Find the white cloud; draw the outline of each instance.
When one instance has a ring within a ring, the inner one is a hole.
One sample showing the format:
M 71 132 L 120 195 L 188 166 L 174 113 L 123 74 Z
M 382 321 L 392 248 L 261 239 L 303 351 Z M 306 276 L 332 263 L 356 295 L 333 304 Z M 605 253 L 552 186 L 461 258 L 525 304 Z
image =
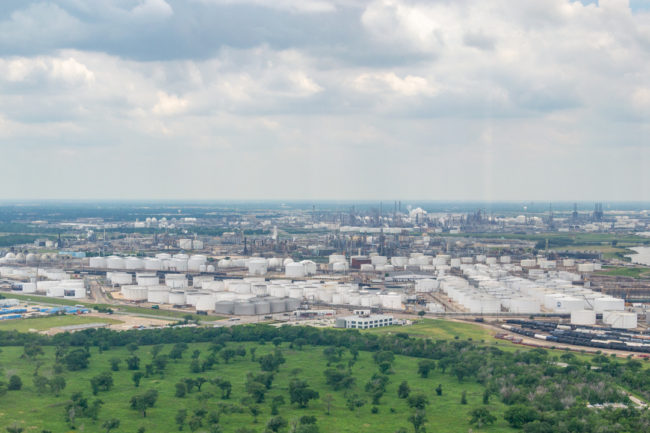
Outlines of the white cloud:
M 151 0 L 81 2 L 68 0 L 63 3 L 33 3 L 0 19 L 0 39 L 15 42 L 53 39 L 54 49 L 0 56 L 0 147 L 11 170 L 0 173 L 0 181 L 11 179 L 13 167 L 23 167 L 30 150 L 35 156 L 30 167 L 48 172 L 50 165 L 72 164 L 81 173 L 119 163 L 112 153 L 129 152 L 130 157 L 124 182 L 142 182 L 133 195 L 181 196 L 188 185 L 225 184 L 245 170 L 249 181 L 232 191 L 189 190 L 187 197 L 304 197 L 329 198 L 380 197 L 569 199 L 595 198 L 650 199 L 643 172 L 650 163 L 650 152 L 646 138 L 650 132 L 650 14 L 630 12 L 625 2 L 610 0 L 587 6 L 568 0 L 496 0 L 491 2 L 378 0 L 361 4 L 350 1 L 246 1 L 244 11 L 275 22 L 267 28 L 248 29 L 239 22 L 217 34 L 205 33 L 205 44 L 217 47 L 210 54 L 171 59 L 157 37 L 148 42 L 151 59 L 82 47 L 90 26 L 81 17 L 103 12 L 118 30 L 146 18 L 172 33 L 168 45 L 178 43 L 182 52 L 186 27 L 164 26 L 188 15 L 202 33 L 201 18 L 191 14 L 191 6 L 239 12 L 242 3 L 225 0 L 179 3 Z M 304 30 L 281 23 L 294 23 L 298 13 L 301 20 L 331 16 L 348 19 L 355 29 L 344 39 L 309 41 Z M 197 168 L 188 179 L 167 185 L 161 193 L 145 181 L 179 164 L 195 164 Z M 90 185 L 75 185 L 71 178 L 51 191 L 107 191 L 90 177 Z M 281 41 L 240 40 L 249 30 L 275 37 L 278 29 L 286 31 Z M 48 16 L 61 18 L 72 29 L 68 35 L 57 23 L 47 23 Z M 28 196 L 38 194 L 26 186 L 11 193 Z M 540 167 L 552 167 L 544 183 L 539 180 Z M 157 164 L 141 164 L 155 155 Z
M 402 78 L 391 72 L 385 73 L 364 73 L 355 78 L 354 84 L 357 89 L 363 92 L 374 94 L 383 95 L 387 91 L 393 92 L 399 95 L 406 96 L 414 96 L 419 95 L 432 96 L 437 93 L 436 88 L 432 85 L 423 77 L 408 75 Z
M 148 18 L 153 18 L 157 19 L 166 18 L 173 14 L 173 10 L 171 6 L 164 0 L 142 0 L 142 2 L 138 5 L 132 9 L 132 13 L 135 17 Z

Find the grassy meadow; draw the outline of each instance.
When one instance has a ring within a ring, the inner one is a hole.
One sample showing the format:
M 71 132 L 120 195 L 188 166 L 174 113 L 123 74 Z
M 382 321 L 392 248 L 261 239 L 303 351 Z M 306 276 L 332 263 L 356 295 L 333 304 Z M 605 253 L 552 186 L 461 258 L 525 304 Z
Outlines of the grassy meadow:
M 38 394 L 32 382 L 35 368 L 40 362 L 39 374 L 48 377 L 54 376 L 54 347 L 44 347 L 45 353 L 32 362 L 21 358 L 23 347 L 3 347 L 0 356 L 0 365 L 5 382 L 13 374 L 22 377 L 23 389 L 0 396 L 0 426 L 2 430 L 15 423 L 25 428 L 24 432 L 69 432 L 71 427 L 65 420 L 65 405 L 73 392 L 81 392 L 91 401 L 97 397 L 104 402 L 97 421 L 86 418 L 77 418 L 76 431 L 103 432 L 102 423 L 109 418 L 118 418 L 121 424 L 114 432 L 135 432 L 143 426 L 147 432 L 178 432 L 175 416 L 179 409 L 187 409 L 189 418 L 195 409 L 216 410 L 220 402 L 238 404 L 241 398 L 247 396 L 245 391 L 246 373 L 260 373 L 260 363 L 252 361 L 249 349 L 256 346 L 256 358 L 275 350 L 273 344 L 229 343 L 229 347 L 246 347 L 246 357 L 236 357 L 227 364 L 222 361 L 211 370 L 201 373 L 190 373 L 190 355 L 195 350 L 201 351 L 200 359 L 207 357 L 209 344 L 190 344 L 181 361 L 170 361 L 163 374 L 156 373 L 142 380 L 137 389 L 132 381 L 133 371 L 127 370 L 123 360 L 119 371 L 113 372 L 114 388 L 93 397 L 89 379 L 100 373 L 111 371 L 109 359 L 114 358 L 126 359 L 130 354 L 124 347 L 101 352 L 92 346 L 89 368 L 78 371 L 62 371 L 67 385 L 58 398 L 50 392 Z M 270 402 L 275 395 L 282 395 L 286 402 L 279 407 L 279 414 L 289 421 L 308 415 L 316 416 L 320 432 L 342 433 L 379 432 L 393 433 L 401 427 L 414 431 L 407 418 L 414 412 L 403 399 L 398 398 L 397 389 L 402 381 L 408 381 L 412 394 L 420 392 L 427 396 L 430 403 L 426 408 L 427 430 L 433 432 L 464 432 L 470 429 L 468 412 L 473 408 L 486 407 L 498 418 L 494 425 L 480 428 L 486 432 L 513 432 L 502 417 L 505 406 L 494 396 L 486 406 L 481 399 L 485 388 L 473 381 L 460 382 L 450 374 L 435 370 L 425 379 L 417 375 L 417 358 L 395 356 L 386 391 L 374 414 L 370 396 L 363 388 L 378 368 L 369 352 L 360 352 L 357 361 L 351 368 L 355 378 L 354 391 L 367 401 L 365 405 L 352 411 L 346 407 L 345 390 L 334 391 L 326 382 L 324 374 L 327 364 L 322 347 L 305 346 L 300 350 L 289 348 L 287 342 L 279 345 L 286 360 L 280 367 L 260 409 L 256 422 L 251 413 L 222 413 L 219 423 L 223 432 L 234 432 L 244 426 L 261 433 L 271 415 Z M 232 394 L 229 400 L 222 400 L 219 388 L 209 383 L 203 385 L 201 392 L 194 391 L 183 398 L 175 398 L 175 384 L 183 378 L 227 378 L 232 384 Z M 321 398 L 311 401 L 305 410 L 290 404 L 288 385 L 292 378 L 305 379 L 311 388 L 319 392 Z M 129 407 L 131 397 L 151 389 L 160 393 L 154 407 L 148 410 L 146 418 Z M 140 368 L 151 361 L 151 346 L 142 346 L 134 352 L 141 359 Z M 331 414 L 327 415 L 327 405 L 324 396 L 332 395 Z M 352 355 L 345 350 L 341 362 L 346 365 Z M 462 391 L 467 393 L 467 405 L 460 405 Z M 434 390 L 441 383 L 443 395 L 438 397 Z M 172 345 L 165 345 L 161 353 L 169 353 Z M 209 431 L 205 425 L 195 431 Z M 201 394 L 207 395 L 203 402 L 198 398 Z M 186 424 L 183 431 L 191 431 Z

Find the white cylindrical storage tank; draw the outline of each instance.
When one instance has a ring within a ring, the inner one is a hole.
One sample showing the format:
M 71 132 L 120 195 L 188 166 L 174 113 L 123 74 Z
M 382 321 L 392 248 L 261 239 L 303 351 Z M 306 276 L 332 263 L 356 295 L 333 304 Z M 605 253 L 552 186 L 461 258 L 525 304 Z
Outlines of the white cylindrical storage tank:
M 121 293 L 124 299 L 131 301 L 144 301 L 148 299 L 148 288 L 146 287 L 130 285 L 126 285 L 121 287 Z
M 145 258 L 143 262 L 144 262 L 144 269 L 147 270 L 153 270 L 155 271 L 162 270 L 163 264 L 163 263 L 160 259 L 154 258 Z
M 362 264 L 360 267 L 360 271 L 363 272 L 374 272 L 374 266 L 371 264 Z
M 396 256 L 395 257 L 391 257 L 390 262 L 393 266 L 398 267 L 403 267 L 407 265 L 408 265 L 408 257 Z
M 60 285 L 49 287 L 46 290 L 46 296 L 51 297 L 63 297 L 64 295 L 65 287 Z
M 170 292 L 168 287 L 162 286 L 157 286 L 155 287 L 148 287 L 147 301 L 151 303 L 161 304 L 165 304 L 169 303 L 169 294 Z
M 288 296 L 291 298 L 301 299 L 304 297 L 303 294 L 303 288 L 297 287 L 290 287 L 288 291 Z
M 270 309 L 271 313 L 280 313 L 286 311 L 286 302 L 282 299 L 274 299 L 270 300 Z
M 637 327 L 637 313 L 615 311 L 617 312 L 609 312 L 608 317 L 609 324 L 614 328 L 628 329 L 632 329 Z
M 142 259 L 135 257 L 127 257 L 124 261 L 125 265 L 125 269 L 134 270 L 139 269 L 143 269 L 144 267 L 144 262 Z
M 461 264 L 461 259 L 457 258 L 452 258 L 450 261 L 450 266 L 453 268 L 459 268 Z
M 283 265 L 285 268 L 288 264 L 293 263 L 294 263 L 294 260 L 290 258 L 287 258 L 283 260 Z
M 268 263 L 266 259 L 260 258 L 253 258 L 248 261 L 247 267 L 249 275 L 263 276 L 266 275 L 268 268 Z
M 251 293 L 256 296 L 260 297 L 265 296 L 268 294 L 268 289 L 266 284 L 264 283 L 252 283 L 251 286 Z
M 283 265 L 282 260 L 283 259 L 279 258 L 273 257 L 268 260 L 268 269 L 275 269 L 273 270 L 281 269 Z
M 187 277 L 183 274 L 165 274 L 165 285 L 171 288 L 187 288 L 189 285 Z
M 348 269 L 348 264 L 345 262 L 336 262 L 332 264 L 332 268 L 333 272 L 346 272 Z
M 230 300 L 222 300 L 224 301 L 219 301 L 215 303 L 215 312 L 218 314 L 229 314 L 229 315 L 234 313 L 234 302 Z
M 30 282 L 28 283 L 22 283 L 22 293 L 35 293 L 36 291 L 36 283 L 34 282 Z
M 178 305 L 185 305 L 186 303 L 186 295 L 184 291 L 171 291 L 169 294 L 169 304 Z
M 304 267 L 305 269 L 305 275 L 313 275 L 317 272 L 317 267 L 316 263 L 310 260 L 304 260 L 300 262 Z
M 329 257 L 329 264 L 340 263 L 342 262 L 345 263 L 347 262 L 346 259 L 345 255 L 337 254 L 331 254 Z
M 623 311 L 625 308 L 625 303 L 623 299 L 611 297 L 598 297 L 593 302 L 593 308 L 596 312 L 600 313 L 606 311 Z
M 214 265 L 207 265 L 206 270 L 206 272 L 214 273 L 216 270 Z
M 221 269 L 226 269 L 232 267 L 232 261 L 229 259 L 223 259 L 218 261 L 217 267 Z
M 201 272 L 201 267 L 204 266 L 205 261 L 204 260 L 196 259 L 193 257 L 187 261 L 187 268 L 189 272 Z
M 238 302 L 234 304 L 234 308 L 233 310 L 235 315 L 255 315 L 255 307 L 254 303 L 246 301 L 241 301 L 243 302 Z
M 577 271 L 580 272 L 585 273 L 589 273 L 594 271 L 594 264 L 592 263 L 581 263 L 577 265 Z
M 575 260 L 573 259 L 563 259 L 563 263 L 562 261 L 564 267 L 574 267 L 575 265 Z
M 211 294 L 204 294 L 198 297 L 197 296 L 195 307 L 197 311 L 214 311 L 216 302 L 214 298 Z
M 106 268 L 111 269 L 124 269 L 125 265 L 125 262 L 123 258 L 116 256 L 111 256 L 106 259 Z
M 258 315 L 267 315 L 271 313 L 271 306 L 269 301 L 265 300 L 256 300 L 258 301 L 254 301 L 255 310 L 255 314 Z
M 90 257 L 89 260 L 89 267 L 99 269 L 105 269 L 107 266 L 107 261 L 105 257 Z
M 583 310 L 584 306 L 583 300 L 578 298 L 572 297 L 561 297 L 556 299 L 556 304 L 555 311 L 565 313 L 569 313 L 576 310 Z
M 293 262 L 285 265 L 285 276 L 292 278 L 301 278 L 305 277 L 305 267 L 300 263 L 293 263 Z
M 571 312 L 571 324 L 578 325 L 595 325 L 596 321 L 596 312 L 592 310 L 575 310 Z
M 228 291 L 235 293 L 242 294 L 249 294 L 251 291 L 251 284 L 247 282 L 240 280 L 228 280 L 224 281 L 227 285 Z
M 511 263 L 511 257 L 509 256 L 501 256 L 500 258 L 500 262 L 503 264 L 507 264 Z
M 371 259 L 371 264 L 374 266 L 383 266 L 383 265 L 387 264 L 388 260 L 386 256 L 381 256 L 377 255 L 379 256 L 372 256 Z
M 202 288 L 209 291 L 214 292 L 222 292 L 226 291 L 225 285 L 223 281 L 211 281 L 207 282 L 205 280 L 202 284 Z
M 419 293 L 431 292 L 439 287 L 438 282 L 437 280 L 431 279 L 420 279 L 415 281 L 415 291 Z
M 132 284 L 133 280 L 133 275 L 128 273 L 122 272 L 107 272 L 107 278 L 112 284 L 123 285 L 128 285 Z
M 524 297 L 520 298 L 513 298 L 509 300 L 508 304 L 508 308 L 510 312 L 520 314 L 533 314 L 540 313 L 541 309 L 540 301 L 533 298 Z
M 136 281 L 138 286 L 155 286 L 160 285 L 159 277 L 157 275 L 153 274 L 136 274 Z
M 173 257 L 170 254 L 166 253 L 159 253 L 155 255 L 155 259 L 156 258 L 160 260 L 169 260 Z
M 173 271 L 180 272 L 187 272 L 188 270 L 188 260 L 183 258 L 173 257 L 169 264 L 169 269 Z
M 396 293 L 391 292 L 383 295 L 379 295 L 379 297 L 382 308 L 397 310 L 403 309 L 401 295 Z

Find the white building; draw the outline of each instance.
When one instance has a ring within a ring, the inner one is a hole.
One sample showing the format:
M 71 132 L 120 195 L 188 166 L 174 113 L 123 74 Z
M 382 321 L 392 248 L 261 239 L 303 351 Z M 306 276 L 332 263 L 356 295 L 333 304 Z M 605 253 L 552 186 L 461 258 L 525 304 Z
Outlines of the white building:
M 362 316 L 355 315 L 337 318 L 335 327 L 339 328 L 356 329 L 365 329 L 389 326 L 393 325 L 394 320 L 392 315 L 378 315 Z

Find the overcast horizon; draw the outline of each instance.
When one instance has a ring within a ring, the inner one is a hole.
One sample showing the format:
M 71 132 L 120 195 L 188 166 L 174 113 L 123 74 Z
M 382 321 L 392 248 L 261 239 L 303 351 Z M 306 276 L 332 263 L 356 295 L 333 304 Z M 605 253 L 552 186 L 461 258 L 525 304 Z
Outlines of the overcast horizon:
M 650 0 L 571 1 L 567 0 L 421 1 L 399 0 L 99 0 L 3 1 L 0 6 L 0 180 L 4 185 L 0 200 L 130 200 L 193 201 L 265 200 L 370 201 L 399 196 L 402 200 L 511 202 L 530 201 L 650 201 Z

